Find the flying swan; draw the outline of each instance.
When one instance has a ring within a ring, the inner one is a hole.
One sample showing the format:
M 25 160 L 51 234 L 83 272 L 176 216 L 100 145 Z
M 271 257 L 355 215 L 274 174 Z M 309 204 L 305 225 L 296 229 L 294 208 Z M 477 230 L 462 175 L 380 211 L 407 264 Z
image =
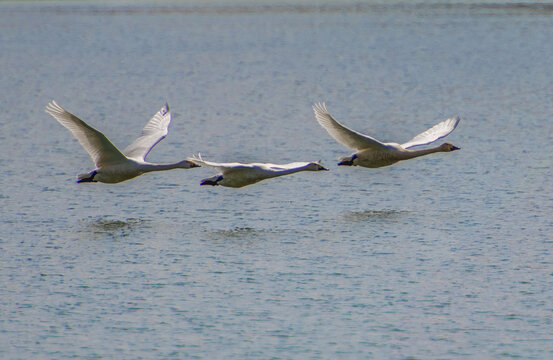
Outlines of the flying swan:
M 216 186 L 218 185 L 228 187 L 238 188 L 253 184 L 266 179 L 277 177 L 303 171 L 327 171 L 327 169 L 318 163 L 314 162 L 295 162 L 287 164 L 279 165 L 264 163 L 252 163 L 248 164 L 236 163 L 219 163 L 202 160 L 200 153 L 197 157 L 187 158 L 192 162 L 200 166 L 205 166 L 217 169 L 221 174 L 208 178 L 202 180 L 200 185 L 209 185 Z
M 336 140 L 349 148 L 357 150 L 354 154 L 341 158 L 338 165 L 359 166 L 370 168 L 377 168 L 391 165 L 399 161 L 413 158 L 437 152 L 449 152 L 461 149 L 449 143 L 444 143 L 439 146 L 425 149 L 411 150 L 412 147 L 429 144 L 450 134 L 456 127 L 460 121 L 460 117 L 450 118 L 436 125 L 403 144 L 393 143 L 383 143 L 371 137 L 357 132 L 346 127 L 335 120 L 329 113 L 326 107 L 325 103 L 315 103 L 313 109 L 318 123 Z
M 152 148 L 168 134 L 168 127 L 171 120 L 171 114 L 166 103 L 148 122 L 143 129 L 141 135 L 122 152 L 121 152 L 110 142 L 106 136 L 60 106 L 53 100 L 46 106 L 45 111 L 52 116 L 62 125 L 70 131 L 89 154 L 96 166 L 94 170 L 88 173 L 77 175 L 78 183 L 89 182 L 117 183 L 128 180 L 148 172 L 175 169 L 187 169 L 199 166 L 187 159 L 176 163 L 158 164 L 148 162 L 144 160 Z

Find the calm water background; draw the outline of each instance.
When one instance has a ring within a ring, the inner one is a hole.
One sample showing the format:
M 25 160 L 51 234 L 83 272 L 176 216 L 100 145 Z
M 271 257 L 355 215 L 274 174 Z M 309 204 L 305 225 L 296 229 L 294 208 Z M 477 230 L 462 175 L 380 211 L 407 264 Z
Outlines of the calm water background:
M 307 3 L 209 3 L 5 3 L 0 3 L 0 358 L 13 359 L 107 358 L 293 359 L 432 359 L 553 358 L 553 194 L 553 6 L 496 6 L 485 3 L 444 5 Z M 153 161 L 173 161 L 201 151 L 204 158 L 217 161 L 262 161 L 282 163 L 300 160 L 321 160 L 331 172 L 295 174 L 241 189 L 199 187 L 199 180 L 215 174 L 210 168 L 150 174 L 118 185 L 75 184 L 75 174 L 93 169 L 89 157 L 67 131 L 42 110 L 52 99 L 98 128 L 122 149 L 135 138 L 146 121 L 168 100 L 174 115 L 169 135 L 148 157 Z M 310 105 L 323 100 L 336 119 L 383 140 L 404 141 L 447 117 L 461 115 L 463 120 L 448 140 L 463 149 L 457 153 L 434 155 L 376 170 L 336 167 L 336 159 L 350 151 L 337 143 L 315 122 Z

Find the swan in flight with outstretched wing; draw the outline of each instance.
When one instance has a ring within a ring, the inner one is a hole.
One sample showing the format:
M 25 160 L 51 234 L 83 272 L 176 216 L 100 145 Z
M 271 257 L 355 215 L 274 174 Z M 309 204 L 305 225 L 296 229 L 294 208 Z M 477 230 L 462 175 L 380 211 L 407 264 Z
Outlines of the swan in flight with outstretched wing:
M 320 164 L 316 162 L 296 162 L 280 165 L 265 163 L 251 163 L 247 164 L 237 163 L 219 163 L 202 160 L 200 153 L 197 157 L 187 158 L 192 162 L 198 165 L 210 167 L 217 169 L 221 174 L 202 180 L 201 185 L 223 186 L 228 187 L 238 188 L 259 182 L 266 179 L 277 177 L 303 171 L 315 171 L 328 170 Z
M 167 104 L 159 110 L 143 129 L 141 135 L 122 152 L 113 145 L 104 134 L 93 128 L 77 117 L 64 109 L 53 100 L 46 107 L 45 111 L 52 116 L 62 125 L 70 131 L 88 153 L 96 165 L 96 169 L 88 173 L 77 175 L 78 183 L 89 182 L 116 183 L 131 179 L 148 172 L 175 169 L 187 169 L 199 166 L 187 159 L 176 163 L 158 164 L 148 162 L 144 160 L 152 148 L 168 134 L 168 127 L 171 120 L 171 114 Z
M 315 103 L 313 109 L 318 123 L 336 140 L 349 148 L 357 150 L 357 152 L 349 156 L 341 158 L 338 165 L 359 166 L 370 168 L 376 168 L 391 165 L 399 161 L 413 158 L 437 152 L 449 152 L 461 149 L 449 143 L 444 143 L 439 146 L 425 149 L 413 150 L 411 148 L 422 145 L 426 145 L 446 136 L 454 130 L 460 121 L 460 117 L 450 118 L 436 125 L 403 144 L 393 143 L 383 143 L 367 135 L 362 134 L 346 127 L 335 120 L 329 113 L 324 103 Z

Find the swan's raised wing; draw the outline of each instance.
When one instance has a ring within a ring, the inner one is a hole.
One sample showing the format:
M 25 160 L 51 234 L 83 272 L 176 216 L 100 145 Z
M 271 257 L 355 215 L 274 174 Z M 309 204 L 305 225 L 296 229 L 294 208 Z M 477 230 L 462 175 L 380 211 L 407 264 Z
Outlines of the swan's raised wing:
M 400 145 L 406 149 L 411 147 L 429 144 L 450 134 L 456 127 L 460 121 L 460 117 L 456 117 L 454 118 L 450 118 L 442 122 L 441 122 L 422 133 L 416 136 L 409 141 Z
M 352 149 L 360 150 L 367 149 L 373 149 L 377 150 L 387 148 L 384 144 L 377 140 L 369 136 L 357 132 L 346 127 L 335 120 L 329 113 L 324 103 L 317 103 L 313 105 L 315 116 L 319 124 L 336 140 L 342 144 Z
M 126 148 L 123 153 L 129 158 L 140 161 L 144 161 L 151 149 L 159 142 L 166 137 L 168 133 L 168 129 L 171 119 L 171 114 L 169 110 L 168 104 L 165 104 L 148 122 L 143 129 L 140 137 L 138 138 Z
M 109 164 L 123 162 L 127 160 L 125 156 L 108 140 L 104 134 L 93 128 L 77 117 L 64 109 L 53 100 L 46 106 L 45 111 L 52 116 L 62 125 L 70 131 L 83 147 L 87 151 L 98 168 Z

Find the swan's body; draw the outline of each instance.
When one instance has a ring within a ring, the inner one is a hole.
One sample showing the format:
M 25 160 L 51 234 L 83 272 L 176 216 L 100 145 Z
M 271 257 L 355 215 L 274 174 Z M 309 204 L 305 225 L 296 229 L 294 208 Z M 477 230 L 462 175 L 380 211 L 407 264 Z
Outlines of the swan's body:
M 146 162 L 145 158 L 153 147 L 167 135 L 169 124 L 171 120 L 171 114 L 167 104 L 158 111 L 142 130 L 142 134 L 121 153 L 107 138 L 104 134 L 93 128 L 74 115 L 68 112 L 53 101 L 47 105 L 45 111 L 51 115 L 62 125 L 70 131 L 89 154 L 97 168 L 89 173 L 77 175 L 78 182 L 93 182 L 116 183 L 128 180 L 148 172 L 175 169 L 186 169 L 199 166 L 187 160 L 174 163 L 158 164 Z
M 277 177 L 303 171 L 313 171 L 328 170 L 318 163 L 314 162 L 296 162 L 287 164 L 279 165 L 264 163 L 252 163 L 248 164 L 236 163 L 217 163 L 203 160 L 200 155 L 197 157 L 189 158 L 189 160 L 201 166 L 211 167 L 217 169 L 221 174 L 202 180 L 201 185 L 223 186 L 228 187 L 238 188 L 253 184 L 266 179 Z
M 399 161 L 413 158 L 437 152 L 448 152 L 459 150 L 459 148 L 449 143 L 445 143 L 439 146 L 425 149 L 413 150 L 410 148 L 422 145 L 426 145 L 446 136 L 452 132 L 460 121 L 459 117 L 448 119 L 436 125 L 403 144 L 393 143 L 383 143 L 371 137 L 357 132 L 346 127 L 338 122 L 329 114 L 324 103 L 318 103 L 313 106 L 316 119 L 321 126 L 336 140 L 349 148 L 357 150 L 357 152 L 349 156 L 341 158 L 338 165 L 359 166 L 370 168 L 377 168 L 391 165 Z

